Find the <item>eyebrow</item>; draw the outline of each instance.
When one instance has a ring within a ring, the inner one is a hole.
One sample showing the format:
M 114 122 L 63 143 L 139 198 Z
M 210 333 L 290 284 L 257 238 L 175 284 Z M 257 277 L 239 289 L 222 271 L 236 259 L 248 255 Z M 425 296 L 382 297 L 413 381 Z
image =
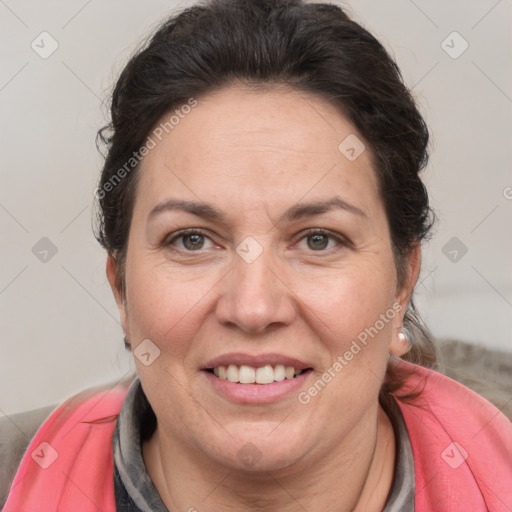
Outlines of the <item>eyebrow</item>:
M 167 211 L 183 211 L 210 220 L 220 222 L 225 222 L 226 219 L 224 214 L 219 210 L 212 206 L 206 203 L 180 200 L 169 200 L 155 206 L 148 215 L 148 220 L 149 220 L 161 213 Z
M 354 214 L 362 218 L 366 218 L 368 217 L 364 211 L 356 206 L 343 200 L 338 197 L 333 197 L 331 200 L 305 203 L 299 203 L 295 205 L 282 214 L 279 219 L 280 222 L 285 221 L 289 222 L 298 220 L 305 217 L 323 214 L 336 208 L 344 210 Z
M 298 220 L 305 217 L 323 214 L 336 208 L 344 210 L 363 218 L 368 217 L 364 211 L 356 206 L 343 200 L 337 196 L 329 200 L 296 204 L 284 212 L 279 218 L 279 222 L 290 222 Z M 219 210 L 213 206 L 207 203 L 181 200 L 169 200 L 155 206 L 148 215 L 148 221 L 161 213 L 168 211 L 182 211 L 213 221 L 222 223 L 226 223 L 226 216 Z

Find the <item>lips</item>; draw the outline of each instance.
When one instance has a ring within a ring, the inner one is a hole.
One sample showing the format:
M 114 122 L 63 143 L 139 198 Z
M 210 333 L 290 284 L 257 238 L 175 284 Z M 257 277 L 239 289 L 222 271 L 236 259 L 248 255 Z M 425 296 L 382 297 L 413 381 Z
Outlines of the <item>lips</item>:
M 312 366 L 298 359 L 280 354 L 272 353 L 256 355 L 252 355 L 241 353 L 231 353 L 220 356 L 208 361 L 202 368 L 204 370 L 212 369 L 219 366 L 228 366 L 231 364 L 239 366 L 245 365 L 257 368 L 267 365 L 274 366 L 280 364 L 285 366 L 291 366 L 298 370 L 303 370 Z

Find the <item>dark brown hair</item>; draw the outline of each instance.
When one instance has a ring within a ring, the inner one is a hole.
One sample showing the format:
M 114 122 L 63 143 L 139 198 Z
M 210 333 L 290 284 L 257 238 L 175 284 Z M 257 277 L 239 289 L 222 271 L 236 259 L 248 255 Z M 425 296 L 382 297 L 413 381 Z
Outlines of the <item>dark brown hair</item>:
M 251 87 L 270 86 L 285 86 L 324 98 L 344 113 L 371 147 L 381 195 L 389 223 L 399 285 L 403 283 L 405 266 L 411 250 L 428 235 L 433 221 L 427 193 L 419 175 L 428 159 L 429 132 L 410 92 L 404 84 L 398 66 L 375 37 L 353 20 L 338 6 L 320 3 L 306 3 L 300 0 L 212 0 L 189 8 L 165 21 L 125 66 L 114 88 L 111 105 L 111 123 L 98 132 L 98 142 L 106 145 L 106 157 L 97 193 L 100 205 L 97 239 L 116 259 L 119 289 L 124 293 L 124 263 L 137 183 L 139 151 L 162 116 L 197 98 L 227 86 L 241 84 Z M 411 300 L 404 319 L 404 328 L 413 349 L 403 358 L 432 368 L 436 363 L 436 348 L 431 336 L 416 314 Z M 385 386 L 389 392 L 400 385 L 389 373 Z

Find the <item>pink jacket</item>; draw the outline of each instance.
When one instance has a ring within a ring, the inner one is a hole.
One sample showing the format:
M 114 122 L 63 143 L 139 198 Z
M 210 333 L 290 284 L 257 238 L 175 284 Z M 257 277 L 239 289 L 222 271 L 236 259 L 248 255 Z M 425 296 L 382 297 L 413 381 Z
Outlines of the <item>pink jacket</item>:
M 510 512 L 512 508 L 512 423 L 490 403 L 458 383 L 436 372 L 400 361 L 399 370 L 410 373 L 400 393 L 421 391 L 420 396 L 409 402 L 398 400 L 410 436 L 415 466 L 416 489 L 415 512 Z M 65 511 L 82 512 L 114 512 L 116 508 L 114 499 L 112 437 L 117 417 L 130 384 L 126 383 L 111 390 L 81 393 L 61 405 L 40 428 L 23 457 L 3 512 Z

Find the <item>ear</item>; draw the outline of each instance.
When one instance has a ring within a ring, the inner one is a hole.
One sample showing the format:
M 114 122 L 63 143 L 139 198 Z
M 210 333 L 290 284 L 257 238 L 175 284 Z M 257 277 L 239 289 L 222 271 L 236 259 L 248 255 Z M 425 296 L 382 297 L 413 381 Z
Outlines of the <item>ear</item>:
M 421 270 L 421 247 L 420 243 L 416 243 L 410 252 L 405 263 L 405 267 L 404 271 L 405 273 L 403 282 L 400 288 L 397 288 L 396 302 L 399 302 L 403 309 L 403 314 L 410 300 Z
M 421 247 L 420 243 L 416 243 L 413 249 L 411 250 L 406 262 L 404 279 L 402 285 L 397 291 L 395 302 L 401 305 L 400 314 L 396 316 L 396 320 L 393 331 L 389 351 L 392 355 L 399 356 L 403 355 L 409 351 L 411 347 L 411 342 L 407 338 L 402 328 L 404 316 L 420 273 L 421 265 Z
M 128 331 L 128 318 L 126 308 L 126 302 L 123 293 L 117 286 L 118 278 L 115 257 L 110 253 L 108 254 L 106 265 L 106 274 L 109 282 L 117 305 L 119 310 L 121 324 L 122 328 L 128 339 L 130 339 L 130 334 Z

